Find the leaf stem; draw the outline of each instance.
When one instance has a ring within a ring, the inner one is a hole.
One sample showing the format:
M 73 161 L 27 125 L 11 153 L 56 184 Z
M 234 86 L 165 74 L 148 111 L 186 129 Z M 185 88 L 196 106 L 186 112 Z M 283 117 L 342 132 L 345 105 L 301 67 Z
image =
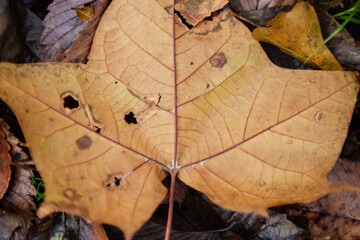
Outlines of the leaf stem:
M 173 214 L 174 202 L 175 185 L 177 173 L 177 169 L 175 167 L 171 173 L 171 184 L 170 188 L 169 205 L 168 215 L 166 231 L 165 240 L 170 240 L 171 231 L 172 225 Z

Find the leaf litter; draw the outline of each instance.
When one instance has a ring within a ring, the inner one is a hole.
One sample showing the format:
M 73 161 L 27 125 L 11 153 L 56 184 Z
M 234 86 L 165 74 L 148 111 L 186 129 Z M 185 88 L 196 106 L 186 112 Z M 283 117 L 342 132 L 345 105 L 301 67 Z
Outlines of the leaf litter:
M 76 193 L 75 196 L 71 194 L 74 192 L 68 192 L 67 195 L 71 197 L 71 196 L 76 197 Z M 93 114 L 93 110 L 94 110 L 93 106 L 90 107 L 92 107 L 90 113 L 88 114 Z M 205 28 L 206 29 L 214 29 L 211 25 L 210 26 Z M 199 31 L 197 32 L 201 34 L 203 32 L 205 31 L 203 31 Z M 120 185 L 121 187 L 121 182 L 122 182 L 126 179 L 122 179 L 124 180 L 121 180 Z M 160 173 L 160 179 L 162 178 Z M 227 62 L 228 64 L 228 59 L 226 60 Z M 204 30 L 206 31 L 204 32 L 208 31 L 209 30 Z M 94 119 L 98 120 L 97 118 Z M 206 26 L 206 24 L 203 25 Z M 212 64 L 210 63 L 209 63 L 210 65 Z M 73 95 L 74 97 L 76 96 L 74 95 Z M 105 127 L 107 126 L 105 125 L 104 125 Z M 104 130 L 103 128 L 102 131 Z M 261 183 L 260 185 L 262 185 Z

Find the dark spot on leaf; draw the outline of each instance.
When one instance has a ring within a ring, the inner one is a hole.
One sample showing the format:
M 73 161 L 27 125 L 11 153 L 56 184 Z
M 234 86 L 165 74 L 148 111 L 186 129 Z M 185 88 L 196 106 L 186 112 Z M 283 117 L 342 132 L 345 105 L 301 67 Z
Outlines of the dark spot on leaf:
M 87 177 L 84 176 L 80 176 L 80 179 L 83 180 Z
M 101 128 L 97 126 L 95 126 L 96 130 L 95 129 L 96 133 L 100 134 L 101 130 Z
M 55 121 L 54 120 L 54 119 L 50 117 L 49 120 L 51 122 Z
M 225 53 L 216 53 L 212 58 L 211 56 L 210 63 L 213 67 L 219 68 L 223 68 L 223 66 L 227 63 L 227 59 L 225 55 L 223 54 Z
M 211 84 L 207 83 L 206 88 L 207 89 L 211 86 L 209 85 Z
M 118 84 L 118 81 L 115 81 L 115 85 Z
M 126 151 L 122 151 L 122 154 L 126 154 Z
M 78 139 L 77 140 L 76 142 L 79 149 L 82 150 L 87 149 L 91 146 L 92 142 L 91 138 L 88 136 L 84 136 Z
M 133 112 L 129 112 L 131 113 L 126 114 L 124 120 L 125 118 L 125 121 L 129 124 L 137 124 L 137 119 L 135 117 Z
M 68 95 L 64 97 L 63 98 L 63 104 L 64 108 L 66 108 L 71 109 L 69 110 L 75 109 L 79 107 L 79 101 L 76 100 L 73 96 L 69 95 Z
M 191 62 L 190 61 L 190 65 L 193 65 L 195 63 Z
M 114 177 L 115 181 L 114 182 L 116 186 L 119 186 L 121 181 L 121 177 L 119 180 L 117 177 Z
M 28 113 L 29 113 L 29 109 L 25 108 L 25 112 Z

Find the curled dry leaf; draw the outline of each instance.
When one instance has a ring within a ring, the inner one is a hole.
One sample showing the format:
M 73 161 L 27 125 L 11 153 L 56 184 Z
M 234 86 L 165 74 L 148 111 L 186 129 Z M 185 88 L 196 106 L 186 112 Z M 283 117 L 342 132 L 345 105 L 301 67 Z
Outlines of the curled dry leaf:
M 4 194 L 8 187 L 10 179 L 11 171 L 10 167 L 11 159 L 9 152 L 10 151 L 10 147 L 6 140 L 6 138 L 4 132 L 0 130 L 0 199 L 2 198 Z
M 253 37 L 258 40 L 272 44 L 278 47 L 286 53 L 294 57 L 308 66 L 325 70 L 342 70 L 341 66 L 325 45 L 323 46 L 317 51 L 318 46 L 322 45 L 323 40 L 319 23 L 315 10 L 309 3 L 302 2 L 295 5 L 291 11 L 287 13 L 283 12 L 267 23 L 268 28 L 256 28 L 253 32 Z
M 192 0 L 176 0 L 175 3 L 175 10 L 180 12 L 181 15 L 185 18 L 186 22 L 193 26 L 197 25 L 197 24 L 205 18 L 211 16 L 211 13 L 224 7 L 228 2 L 228 0 L 200 0 L 196 1 Z
M 122 229 L 128 240 L 146 222 L 168 193 L 162 182 L 167 172 L 171 174 L 170 209 L 171 214 L 176 175 L 186 184 L 204 193 L 215 203 L 228 209 L 265 215 L 268 207 L 297 202 L 310 202 L 332 191 L 355 188 L 330 183 L 327 178 L 341 151 L 358 92 L 358 83 L 353 72 L 307 71 L 281 69 L 272 64 L 247 28 L 226 10 L 209 22 L 205 20 L 181 35 L 174 34 L 174 14 L 169 14 L 168 9 L 174 9 L 170 0 L 164 9 L 157 1 L 113 0 L 99 24 L 87 65 L 66 63 L 50 63 L 15 65 L 8 63 L 0 63 L 0 96 L 14 111 L 22 128 L 33 159 L 45 182 L 45 200 L 38 213 L 41 217 L 56 211 L 63 211 L 80 215 L 93 222 L 112 224 Z

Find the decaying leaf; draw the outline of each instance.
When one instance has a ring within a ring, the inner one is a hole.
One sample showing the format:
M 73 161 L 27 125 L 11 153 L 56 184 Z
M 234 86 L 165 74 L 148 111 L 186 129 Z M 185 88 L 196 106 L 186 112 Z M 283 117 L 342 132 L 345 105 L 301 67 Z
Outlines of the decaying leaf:
M 322 198 L 315 202 L 306 205 L 313 211 L 324 213 L 327 213 L 333 216 L 337 216 L 344 217 L 349 219 L 360 220 L 360 193 L 356 192 L 346 192 L 342 192 L 332 193 L 323 198 Z M 346 184 L 355 186 L 360 188 L 360 165 L 344 159 L 339 159 L 333 170 L 329 175 L 329 180 L 334 183 L 341 184 Z
M 289 11 L 293 5 L 304 0 L 244 0 L 230 0 L 229 2 L 231 7 L 233 10 L 241 20 L 246 21 L 257 27 L 266 26 L 266 23 L 278 15 L 281 11 Z
M 89 0 L 57 0 L 48 6 L 49 13 L 43 21 L 45 28 L 42 34 L 41 42 L 44 46 L 41 58 L 42 61 L 55 61 L 78 62 L 86 62 L 86 58 L 88 54 L 92 39 L 97 25 L 107 5 L 108 0 L 98 0 L 93 3 L 95 11 L 94 15 L 88 20 L 84 22 L 79 18 L 76 12 L 71 8 L 80 9 L 85 5 L 93 1 Z
M 353 68 L 360 72 L 360 46 L 359 42 L 354 39 L 344 27 L 340 32 L 335 35 L 327 44 L 329 48 L 334 55 L 339 61 L 342 64 Z M 318 14 L 322 32 L 325 38 L 331 35 L 340 25 L 331 15 L 326 12 L 320 12 Z
M 302 0 L 230 0 L 230 5 L 234 8 L 239 12 L 245 12 L 249 11 L 260 10 L 266 8 L 271 8 L 289 6 L 293 6 L 294 4 Z
M 3 198 L 0 202 L 0 207 L 14 211 L 18 212 L 20 214 L 24 215 L 33 216 L 36 209 L 35 205 L 33 201 L 33 196 L 36 196 L 36 188 L 32 185 L 30 177 L 29 171 L 23 168 L 19 167 L 13 167 L 12 177 L 10 183 L 10 185 L 6 193 Z
M 8 187 L 10 179 L 11 171 L 10 166 L 11 158 L 9 153 L 10 147 L 6 140 L 5 134 L 0 130 L 0 199 L 2 198 L 4 194 Z
M 300 235 L 296 238 L 300 240 L 317 239 L 341 239 L 348 240 L 359 239 L 360 233 L 360 221 L 355 220 L 321 213 L 294 209 L 289 211 L 290 219 L 295 223 L 296 223 L 306 230 Z
M 180 12 L 180 13 L 186 20 L 190 25 L 194 26 L 196 25 L 206 17 L 212 16 L 211 15 L 211 13 L 222 8 L 223 7 L 228 3 L 228 0 L 200 0 L 196 1 L 192 0 L 175 0 L 175 10 Z M 170 3 L 172 2 L 170 1 L 166 1 Z
M 253 31 L 253 36 L 256 40 L 267 42 L 276 46 L 286 53 L 291 55 L 308 66 L 325 70 L 342 70 L 341 66 L 325 45 L 321 47 L 318 51 L 316 51 L 323 41 L 324 41 L 322 36 L 318 19 L 314 8 L 308 3 L 301 2 L 296 4 L 291 11 L 287 13 L 283 12 L 267 23 L 268 28 L 258 28 Z
M 339 156 L 346 134 L 358 91 L 356 76 L 353 72 L 303 71 L 281 69 L 272 64 L 247 28 L 226 10 L 210 21 L 205 20 L 181 35 L 176 34 L 177 27 L 174 23 L 172 0 L 162 5 L 156 1 L 113 0 L 99 24 L 87 65 L 66 63 L 46 63 L 22 65 L 0 63 L 0 96 L 14 111 L 22 128 L 33 159 L 45 182 L 45 201 L 38 212 L 41 217 L 58 210 L 80 215 L 91 221 L 111 224 L 121 228 L 128 240 L 146 222 L 168 193 L 162 182 L 167 172 L 171 174 L 170 201 L 171 213 L 176 175 L 186 184 L 206 194 L 214 203 L 231 210 L 258 213 L 265 216 L 268 207 L 297 202 L 310 202 L 332 191 L 354 188 L 330 183 L 326 178 Z

